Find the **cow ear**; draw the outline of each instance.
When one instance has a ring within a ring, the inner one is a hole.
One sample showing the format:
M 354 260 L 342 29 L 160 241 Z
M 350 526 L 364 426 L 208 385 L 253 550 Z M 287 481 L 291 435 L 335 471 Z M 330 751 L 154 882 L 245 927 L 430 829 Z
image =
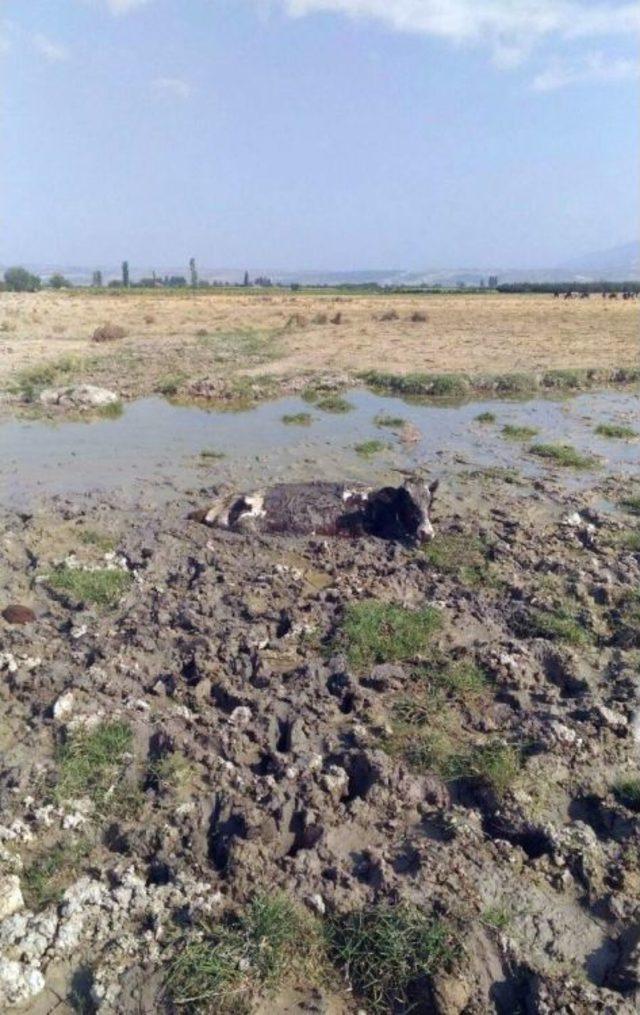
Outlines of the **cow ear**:
M 432 483 L 428 484 L 428 490 L 432 497 L 434 496 L 439 486 L 440 481 L 438 477 Z

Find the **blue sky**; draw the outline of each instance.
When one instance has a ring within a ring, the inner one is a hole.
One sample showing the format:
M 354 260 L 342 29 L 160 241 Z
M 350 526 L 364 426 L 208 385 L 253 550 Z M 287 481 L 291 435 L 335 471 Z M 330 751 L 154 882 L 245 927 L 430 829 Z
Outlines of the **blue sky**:
M 639 213 L 638 47 L 640 4 L 613 0 L 30 0 L 5 0 L 0 33 L 3 66 L 2 203 L 0 262 L 51 262 L 70 265 L 112 264 L 127 257 L 135 265 L 178 265 L 193 255 L 202 266 L 300 268 L 420 268 L 472 265 L 545 266 L 636 238 Z

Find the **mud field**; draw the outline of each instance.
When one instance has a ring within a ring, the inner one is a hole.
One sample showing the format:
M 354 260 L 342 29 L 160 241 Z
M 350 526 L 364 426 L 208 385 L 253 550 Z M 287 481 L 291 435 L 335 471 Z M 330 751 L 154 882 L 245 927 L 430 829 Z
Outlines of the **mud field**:
M 359 392 L 344 393 L 352 412 L 327 413 L 300 399 L 265 405 L 247 414 L 217 413 L 155 401 L 132 403 L 119 418 L 95 422 L 6 420 L 0 426 L 3 460 L 0 656 L 0 1009 L 33 1013 L 91 1012 L 426 1013 L 633 1013 L 640 1004 L 640 448 L 637 391 L 593 393 L 562 401 L 472 403 L 439 408 Z M 415 467 L 442 480 L 433 516 L 437 537 L 425 548 L 374 539 L 269 538 L 216 531 L 186 517 L 231 482 L 313 477 L 397 481 Z

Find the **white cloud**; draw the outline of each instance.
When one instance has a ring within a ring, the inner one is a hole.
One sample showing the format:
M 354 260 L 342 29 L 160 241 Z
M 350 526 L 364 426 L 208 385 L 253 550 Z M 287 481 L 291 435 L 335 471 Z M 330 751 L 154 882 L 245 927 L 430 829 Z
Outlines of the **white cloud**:
M 158 77 L 152 81 L 152 86 L 155 91 L 163 95 L 183 99 L 187 99 L 192 93 L 192 86 L 185 80 L 180 78 L 170 77 Z
M 495 65 L 511 69 L 525 61 L 537 45 L 543 42 L 607 36 L 621 36 L 640 31 L 640 2 L 625 0 L 506 0 L 277 0 L 290 16 L 299 17 L 322 12 L 343 14 L 352 18 L 377 21 L 395 31 L 434 36 L 454 44 L 488 45 Z
M 32 38 L 32 43 L 37 52 L 44 57 L 47 61 L 52 63 L 61 62 L 67 60 L 69 56 L 68 50 L 63 46 L 53 41 L 46 36 L 40 33 L 36 33 Z
M 574 62 L 556 61 L 543 71 L 534 77 L 532 84 L 534 91 L 548 92 L 572 85 L 596 82 L 615 82 L 634 79 L 640 77 L 640 62 L 624 58 L 609 59 L 600 53 L 594 53 Z

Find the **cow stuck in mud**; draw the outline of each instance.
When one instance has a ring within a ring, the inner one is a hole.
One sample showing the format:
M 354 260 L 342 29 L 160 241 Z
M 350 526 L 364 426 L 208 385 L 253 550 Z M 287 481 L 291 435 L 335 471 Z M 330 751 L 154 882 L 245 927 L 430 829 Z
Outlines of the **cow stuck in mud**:
M 433 538 L 434 533 L 429 514 L 439 480 L 428 483 L 413 479 L 398 487 L 371 488 L 323 482 L 281 484 L 244 494 L 233 493 L 218 498 L 208 507 L 192 513 L 189 517 L 210 526 L 241 532 L 271 533 L 354 537 L 368 535 L 386 539 L 409 539 L 425 542 Z

